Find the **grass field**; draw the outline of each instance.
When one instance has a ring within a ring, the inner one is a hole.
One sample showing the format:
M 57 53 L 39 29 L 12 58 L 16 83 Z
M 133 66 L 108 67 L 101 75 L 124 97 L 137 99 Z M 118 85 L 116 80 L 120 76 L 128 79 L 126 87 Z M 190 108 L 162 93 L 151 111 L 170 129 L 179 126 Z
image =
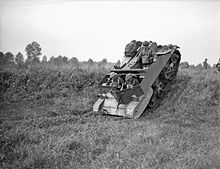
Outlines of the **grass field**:
M 152 112 L 146 110 L 143 116 L 138 120 L 128 119 L 122 117 L 104 116 L 92 111 L 92 106 L 96 99 L 96 95 L 99 91 L 92 80 L 98 81 L 105 74 L 85 74 L 81 72 L 80 78 L 74 74 L 64 73 L 67 78 L 62 75 L 51 74 L 50 79 L 43 73 L 38 77 L 39 73 L 29 75 L 28 85 L 24 80 L 16 81 L 17 78 L 12 76 L 2 88 L 0 107 L 0 168 L 33 169 L 31 168 L 72 169 L 136 169 L 220 169 L 220 73 L 212 69 L 205 70 L 187 69 L 179 70 L 177 77 L 170 91 L 161 104 L 159 108 Z M 68 78 L 72 77 L 72 81 Z M 10 85 L 13 81 L 14 85 Z

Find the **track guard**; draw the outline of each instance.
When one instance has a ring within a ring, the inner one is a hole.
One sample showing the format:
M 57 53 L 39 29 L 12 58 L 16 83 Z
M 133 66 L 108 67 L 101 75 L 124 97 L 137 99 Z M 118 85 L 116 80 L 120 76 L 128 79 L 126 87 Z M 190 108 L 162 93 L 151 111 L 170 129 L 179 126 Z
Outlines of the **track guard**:
M 150 87 L 147 93 L 142 99 L 139 104 L 138 104 L 134 110 L 133 117 L 135 119 L 139 118 L 145 110 L 153 94 L 153 89 Z

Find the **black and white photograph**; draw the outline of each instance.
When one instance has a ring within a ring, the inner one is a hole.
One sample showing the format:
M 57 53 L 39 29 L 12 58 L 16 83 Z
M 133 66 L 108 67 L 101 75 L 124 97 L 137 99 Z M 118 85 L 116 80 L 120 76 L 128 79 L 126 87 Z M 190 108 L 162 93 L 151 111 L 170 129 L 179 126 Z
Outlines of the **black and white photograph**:
M 214 0 L 44 0 L 0 0 L 0 169 L 7 169 L 220 169 L 220 0 Z

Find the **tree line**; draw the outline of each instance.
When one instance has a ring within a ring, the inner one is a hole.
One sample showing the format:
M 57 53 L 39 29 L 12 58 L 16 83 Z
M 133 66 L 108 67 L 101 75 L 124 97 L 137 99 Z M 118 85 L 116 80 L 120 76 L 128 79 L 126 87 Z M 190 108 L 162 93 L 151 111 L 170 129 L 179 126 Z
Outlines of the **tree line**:
M 72 56 L 69 60 L 66 56 L 59 55 L 56 57 L 53 56 L 49 58 L 45 55 L 44 54 L 41 60 L 39 56 L 42 56 L 42 49 L 39 43 L 35 41 L 33 41 L 25 47 L 26 59 L 25 59 L 24 55 L 20 52 L 19 52 L 15 55 L 14 56 L 12 52 L 8 52 L 4 53 L 0 51 L 0 66 L 3 67 L 9 67 L 26 68 L 31 66 L 42 65 L 50 65 L 61 66 L 68 65 L 77 68 L 87 65 L 99 67 L 103 66 L 107 67 L 112 66 L 113 63 L 108 63 L 107 59 L 105 58 L 99 62 L 94 62 L 91 58 L 86 62 L 79 62 L 77 58 Z
M 108 63 L 107 59 L 105 58 L 99 62 L 94 62 L 91 58 L 87 61 L 81 62 L 75 57 L 71 57 L 69 60 L 66 56 L 59 55 L 56 57 L 53 56 L 49 58 L 45 55 L 44 54 L 41 60 L 40 57 L 42 54 L 42 49 L 39 43 L 35 41 L 34 41 L 30 43 L 25 47 L 26 59 L 25 59 L 24 55 L 20 52 L 19 52 L 15 55 L 14 56 L 12 52 L 8 52 L 4 53 L 0 51 L 0 67 L 2 68 L 7 67 L 7 68 L 11 67 L 22 68 L 28 68 L 28 67 L 44 65 L 45 66 L 69 66 L 72 68 L 97 69 L 97 71 L 104 67 L 108 69 L 110 69 L 113 67 L 114 63 Z M 181 68 L 202 68 L 203 66 L 201 63 L 197 65 L 191 65 L 187 62 L 181 62 L 180 65 Z M 215 67 L 215 63 L 213 66 L 209 65 L 208 64 L 208 68 Z M 117 64 L 120 64 L 120 60 L 118 60 Z

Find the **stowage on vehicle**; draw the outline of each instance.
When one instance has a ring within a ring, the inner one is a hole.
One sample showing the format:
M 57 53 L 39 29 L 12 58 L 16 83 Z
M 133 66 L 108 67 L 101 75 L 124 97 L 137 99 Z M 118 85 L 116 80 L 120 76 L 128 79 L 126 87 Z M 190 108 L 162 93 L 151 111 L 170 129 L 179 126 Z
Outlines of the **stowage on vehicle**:
M 157 45 L 157 42 L 147 41 L 142 42 L 140 41 L 133 40 L 125 46 L 124 57 L 120 65 L 115 65 L 111 72 L 104 77 L 98 84 L 101 90 L 101 94 L 98 94 L 98 99 L 93 106 L 93 111 L 103 112 L 107 114 L 113 115 L 122 116 L 135 119 L 140 117 L 143 112 L 149 109 L 153 109 L 157 108 L 168 91 L 170 89 L 172 82 L 175 78 L 177 74 L 181 57 L 178 46 L 169 44 L 170 45 Z

